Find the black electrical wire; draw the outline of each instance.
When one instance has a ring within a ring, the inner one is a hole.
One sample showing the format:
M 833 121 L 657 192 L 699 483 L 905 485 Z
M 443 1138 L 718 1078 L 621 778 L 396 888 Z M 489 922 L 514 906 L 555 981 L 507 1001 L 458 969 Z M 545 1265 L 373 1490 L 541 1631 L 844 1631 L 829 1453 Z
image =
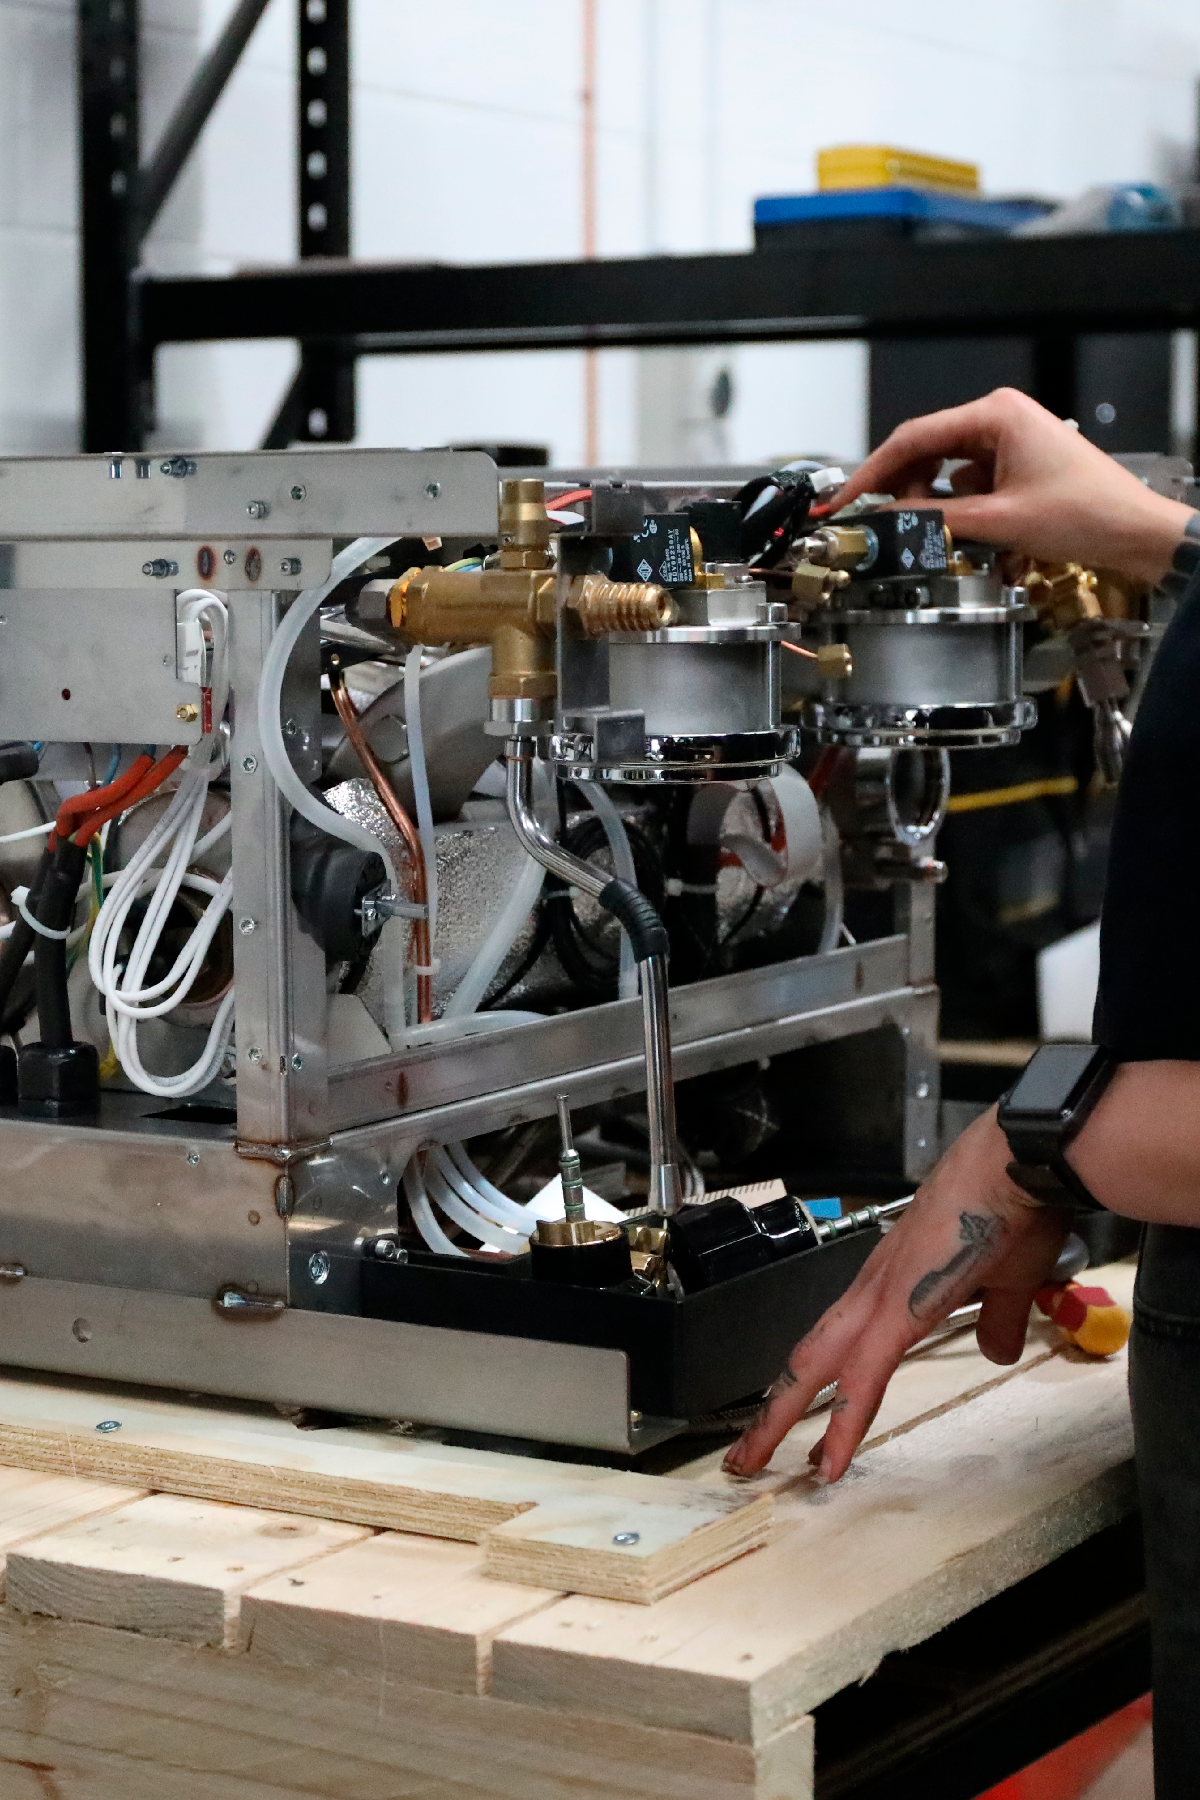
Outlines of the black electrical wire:
M 615 996 L 619 975 L 619 937 L 611 950 L 577 914 L 568 883 L 556 877 L 547 878 L 543 910 L 548 919 L 554 948 L 562 967 L 573 983 L 587 993 L 609 1000 Z M 647 834 L 633 822 L 625 821 L 639 892 L 656 915 L 661 909 L 665 886 L 661 862 Z M 609 847 L 602 821 L 592 812 L 577 818 L 560 836 L 564 849 L 586 861 Z
M 49 938 L 37 932 L 34 950 L 36 990 L 40 1041 L 44 1048 L 65 1049 L 74 1043 L 69 1006 L 67 955 L 65 937 Z M 49 930 L 66 932 L 73 924 L 77 895 L 87 867 L 88 849 L 68 838 L 57 846 L 44 877 L 36 911 L 32 916 Z
M 34 946 L 36 934 L 24 917 L 18 915 L 8 938 L 0 951 L 0 1023 L 5 1031 L 19 1029 L 28 1015 L 29 1005 L 27 1001 L 20 1018 L 14 1021 L 9 1018 L 9 1004 L 26 959 Z M 53 861 L 52 853 L 47 849 L 43 852 L 26 900 L 26 909 L 36 918 L 44 881 Z

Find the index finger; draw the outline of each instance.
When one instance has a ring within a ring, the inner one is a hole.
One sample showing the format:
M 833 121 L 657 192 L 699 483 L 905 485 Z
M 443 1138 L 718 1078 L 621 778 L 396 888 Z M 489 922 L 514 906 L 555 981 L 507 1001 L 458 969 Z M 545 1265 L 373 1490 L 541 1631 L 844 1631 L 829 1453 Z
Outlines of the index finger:
M 901 424 L 859 467 L 832 501 L 837 506 L 843 506 L 864 492 L 896 492 L 905 479 L 923 473 L 929 481 L 946 458 L 989 459 L 994 455 L 1002 425 L 990 395 L 977 401 L 914 418 Z

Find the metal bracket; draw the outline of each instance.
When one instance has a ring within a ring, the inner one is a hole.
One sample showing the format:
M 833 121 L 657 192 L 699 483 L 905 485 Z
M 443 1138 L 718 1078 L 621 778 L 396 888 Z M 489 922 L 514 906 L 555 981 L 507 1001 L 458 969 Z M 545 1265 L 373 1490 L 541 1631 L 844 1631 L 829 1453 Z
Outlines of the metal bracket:
M 285 1169 L 314 1157 L 330 1147 L 331 1139 L 327 1136 L 301 1144 L 280 1144 L 237 1139 L 234 1147 L 237 1155 L 252 1160 L 263 1160 Z

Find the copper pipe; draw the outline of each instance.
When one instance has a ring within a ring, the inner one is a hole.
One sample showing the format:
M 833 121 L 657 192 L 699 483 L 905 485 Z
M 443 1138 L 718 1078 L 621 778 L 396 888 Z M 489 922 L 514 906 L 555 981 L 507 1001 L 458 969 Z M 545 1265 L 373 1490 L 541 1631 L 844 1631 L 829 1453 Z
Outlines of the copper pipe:
M 389 817 L 404 841 L 411 860 L 412 872 L 410 900 L 419 905 L 428 906 L 427 874 L 423 848 L 416 828 L 394 791 L 381 764 L 368 744 L 359 715 L 340 674 L 335 672 L 329 685 L 335 706 L 351 743 Z M 418 1023 L 432 1022 L 432 972 L 420 973 L 421 968 L 431 971 L 431 948 L 428 917 L 414 921 L 410 941 L 418 969 L 416 985 Z

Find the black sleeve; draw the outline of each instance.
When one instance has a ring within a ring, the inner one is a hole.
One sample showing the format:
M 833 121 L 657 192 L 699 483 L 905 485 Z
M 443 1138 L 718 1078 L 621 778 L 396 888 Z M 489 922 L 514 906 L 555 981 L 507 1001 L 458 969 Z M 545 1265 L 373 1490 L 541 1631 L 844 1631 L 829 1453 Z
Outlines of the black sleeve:
M 1139 704 L 1116 805 L 1101 929 L 1100 981 L 1093 1036 L 1123 1060 L 1200 1059 L 1200 570 L 1189 577 L 1175 616 L 1165 632 Z

